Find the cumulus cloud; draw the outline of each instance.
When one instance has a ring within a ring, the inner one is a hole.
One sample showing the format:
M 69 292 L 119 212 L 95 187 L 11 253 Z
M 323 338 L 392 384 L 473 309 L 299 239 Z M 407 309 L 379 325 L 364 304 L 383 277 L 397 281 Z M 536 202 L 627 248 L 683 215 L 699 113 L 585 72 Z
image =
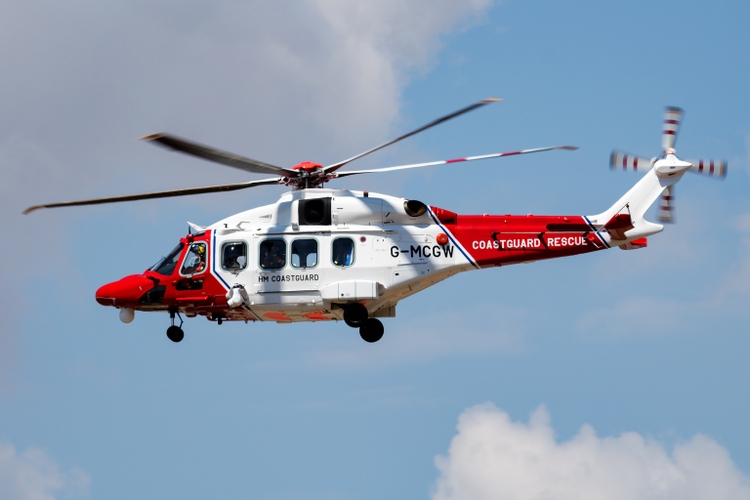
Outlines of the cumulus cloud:
M 721 299 L 738 295 L 745 298 L 750 292 L 750 214 L 743 214 L 735 220 L 734 226 L 742 236 L 740 259 L 739 265 L 734 267 L 731 274 L 727 277 L 719 293 Z
M 577 320 L 575 326 L 576 332 L 584 338 L 598 338 L 671 334 L 687 330 L 708 318 L 725 318 L 747 317 L 748 312 L 745 306 L 750 295 L 750 214 L 742 214 L 730 223 L 738 246 L 737 256 L 720 269 L 725 274 L 709 288 L 692 287 L 698 292 L 691 298 L 681 300 L 673 295 L 667 296 L 654 293 L 653 287 L 633 281 L 619 285 L 624 290 L 639 290 L 641 296 L 624 295 L 618 290 L 611 301 L 600 307 L 593 307 L 584 311 Z M 689 258 L 676 257 L 680 267 L 688 267 L 693 274 L 700 264 L 704 264 L 706 255 L 714 255 L 715 251 L 707 249 Z M 690 246 L 683 231 L 677 231 L 678 235 L 666 248 L 666 252 L 675 247 Z M 663 250 L 652 253 L 644 253 L 644 260 L 652 256 L 659 265 L 667 265 Z M 676 286 L 674 270 L 670 269 L 671 274 L 659 273 L 660 279 L 667 275 L 672 287 Z M 692 227 L 691 232 L 710 230 L 709 224 Z M 645 266 L 639 271 L 644 273 L 650 270 Z M 651 273 L 658 272 L 651 269 Z M 673 294 L 674 289 L 668 291 Z
M 691 500 L 750 499 L 750 479 L 736 467 L 725 448 L 707 436 L 697 435 L 668 449 L 661 443 L 632 432 L 615 437 L 599 437 L 590 425 L 584 425 L 576 436 L 562 443 L 556 439 L 547 410 L 542 406 L 532 414 L 528 424 L 512 421 L 508 414 L 488 403 L 467 409 L 459 418 L 458 433 L 452 440 L 447 456 L 438 456 L 435 462 L 440 473 L 432 500 L 496 500 L 500 499 L 547 500 L 645 500 Z
M 326 370 L 357 370 L 379 368 L 403 364 L 423 363 L 447 357 L 473 357 L 493 354 L 518 352 L 524 348 L 523 340 L 530 315 L 530 310 L 494 304 L 490 306 L 486 304 L 460 312 L 444 311 L 425 318 L 421 316 L 411 320 L 384 321 L 386 331 L 384 339 L 375 344 L 366 344 L 360 340 L 356 330 L 349 329 L 354 341 L 343 345 L 339 337 L 333 337 L 331 344 L 322 348 L 313 348 L 296 358 L 278 362 L 267 362 L 264 366 L 295 366 L 304 365 Z M 466 327 L 466 317 L 471 317 L 474 324 L 471 329 Z M 486 314 L 491 306 L 492 315 Z M 315 346 L 321 345 L 316 339 Z
M 30 448 L 19 454 L 14 446 L 7 443 L 0 443 L 0 498 L 18 500 L 50 500 L 61 496 L 65 498 L 87 498 L 91 478 L 85 472 L 75 469 L 65 472 L 48 456 L 46 452 L 38 448 Z
M 388 139 L 399 116 L 401 92 L 413 71 L 424 71 L 440 49 L 442 36 L 481 19 L 493 0 L 419 0 L 412 2 L 387 1 L 295 0 L 281 3 L 236 0 L 202 1 L 149 0 L 98 2 L 91 0 L 73 0 L 69 2 L 5 0 L 0 18 L 0 64 L 4 69 L 0 105 L 0 210 L 3 214 L 2 229 L 16 238 L 18 262 L 6 275 L 7 282 L 27 283 L 30 277 L 48 275 L 70 265 L 67 246 L 59 246 L 53 263 L 49 257 L 49 247 L 37 241 L 41 227 L 47 241 L 64 241 L 72 222 L 94 210 L 64 210 L 21 216 L 22 209 L 38 203 L 246 180 L 240 172 L 215 165 L 208 180 L 206 163 L 135 144 L 133 138 L 163 130 L 278 165 L 291 166 L 301 160 L 335 162 Z M 6 320 L 0 328 L 0 346 L 13 346 L 15 341 L 7 336 L 20 325 L 12 320 L 23 307 L 17 290 L 0 302 L 0 316 Z M 171 203 L 202 203 L 200 197 Z M 135 214 L 150 204 L 129 207 Z

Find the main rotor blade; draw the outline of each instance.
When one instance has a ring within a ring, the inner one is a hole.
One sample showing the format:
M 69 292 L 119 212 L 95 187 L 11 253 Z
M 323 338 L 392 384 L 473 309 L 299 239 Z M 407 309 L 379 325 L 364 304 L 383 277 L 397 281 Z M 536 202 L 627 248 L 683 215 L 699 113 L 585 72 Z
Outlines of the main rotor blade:
M 684 112 L 681 108 L 675 107 L 666 107 L 664 116 L 662 142 L 662 149 L 665 151 L 673 150 L 676 140 L 677 135 Z
M 450 114 L 437 119 L 419 128 L 398 137 L 390 141 L 373 148 L 357 155 L 329 166 L 325 167 L 324 172 L 329 173 L 333 172 L 350 162 L 393 144 L 427 129 L 442 123 L 485 105 L 502 100 L 497 98 L 488 98 L 454 112 Z
M 208 193 L 239 190 L 261 185 L 276 184 L 283 183 L 283 178 L 274 178 L 261 180 L 238 183 L 181 189 L 171 190 L 129 195 L 64 202 L 32 206 L 23 211 L 24 215 L 36 210 L 44 208 L 50 208 L 102 204 L 150 199 L 184 196 Z
M 290 178 L 297 177 L 298 172 L 244 157 L 189 141 L 175 136 L 161 133 L 146 136 L 139 138 L 142 140 L 153 141 L 168 148 L 204 159 L 253 173 L 258 173 L 275 175 L 279 175 Z
M 507 152 L 469 157 L 423 163 L 405 165 L 375 169 L 355 171 L 347 171 L 335 175 L 338 177 L 343 177 L 360 174 L 385 172 L 440 165 L 493 158 L 541 152 L 559 149 L 564 150 L 577 150 L 578 148 L 574 146 L 555 146 L 538 148 Z

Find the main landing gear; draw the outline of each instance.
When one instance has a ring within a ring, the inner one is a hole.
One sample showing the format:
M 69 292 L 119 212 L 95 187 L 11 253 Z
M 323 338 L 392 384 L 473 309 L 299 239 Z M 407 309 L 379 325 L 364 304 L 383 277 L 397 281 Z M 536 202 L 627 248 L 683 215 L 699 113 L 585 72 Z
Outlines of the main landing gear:
M 168 338 L 173 342 L 177 343 L 183 340 L 184 336 L 184 332 L 181 327 L 182 327 L 183 321 L 178 311 L 170 311 L 169 312 L 172 325 L 168 328 L 166 333 Z M 176 314 L 179 319 L 180 323 L 178 327 L 174 323 Z
M 344 320 L 347 325 L 354 328 L 359 328 L 360 335 L 362 339 L 369 343 L 374 343 L 380 340 L 384 333 L 384 327 L 381 321 L 375 318 L 368 317 L 368 311 L 361 303 L 350 303 L 344 309 Z

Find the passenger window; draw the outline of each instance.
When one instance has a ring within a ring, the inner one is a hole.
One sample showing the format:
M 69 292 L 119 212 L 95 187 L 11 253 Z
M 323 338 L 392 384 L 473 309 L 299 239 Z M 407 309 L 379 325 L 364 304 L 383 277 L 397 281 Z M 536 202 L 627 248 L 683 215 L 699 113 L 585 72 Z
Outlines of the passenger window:
M 284 267 L 286 263 L 286 242 L 282 239 L 267 239 L 260 243 L 260 267 L 267 270 L 280 269 Z
M 317 261 L 318 247 L 317 240 L 313 239 L 297 239 L 292 242 L 291 249 L 291 263 L 293 268 L 311 268 L 317 266 Z
M 222 268 L 237 274 L 247 266 L 247 244 L 244 242 L 227 242 L 222 247 Z
M 191 275 L 203 272 L 206 268 L 206 257 L 207 259 L 206 244 L 203 242 L 197 242 L 191 244 L 186 254 L 180 273 L 183 275 Z
M 350 238 L 338 238 L 333 241 L 332 256 L 334 265 L 341 267 L 349 266 L 353 263 L 354 257 L 354 241 Z

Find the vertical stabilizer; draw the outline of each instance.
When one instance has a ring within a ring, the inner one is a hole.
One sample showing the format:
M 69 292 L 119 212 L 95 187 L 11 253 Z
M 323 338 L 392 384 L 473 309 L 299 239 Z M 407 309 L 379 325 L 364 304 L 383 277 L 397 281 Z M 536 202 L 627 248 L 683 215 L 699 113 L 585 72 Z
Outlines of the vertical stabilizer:
M 682 161 L 669 154 L 667 158 L 657 161 L 641 180 L 636 184 L 605 212 L 587 218 L 594 228 L 614 244 L 618 245 L 663 231 L 663 226 L 646 221 L 645 214 L 648 209 L 660 196 L 665 190 L 680 180 L 691 164 Z M 630 224 L 623 224 L 623 214 L 630 215 Z

